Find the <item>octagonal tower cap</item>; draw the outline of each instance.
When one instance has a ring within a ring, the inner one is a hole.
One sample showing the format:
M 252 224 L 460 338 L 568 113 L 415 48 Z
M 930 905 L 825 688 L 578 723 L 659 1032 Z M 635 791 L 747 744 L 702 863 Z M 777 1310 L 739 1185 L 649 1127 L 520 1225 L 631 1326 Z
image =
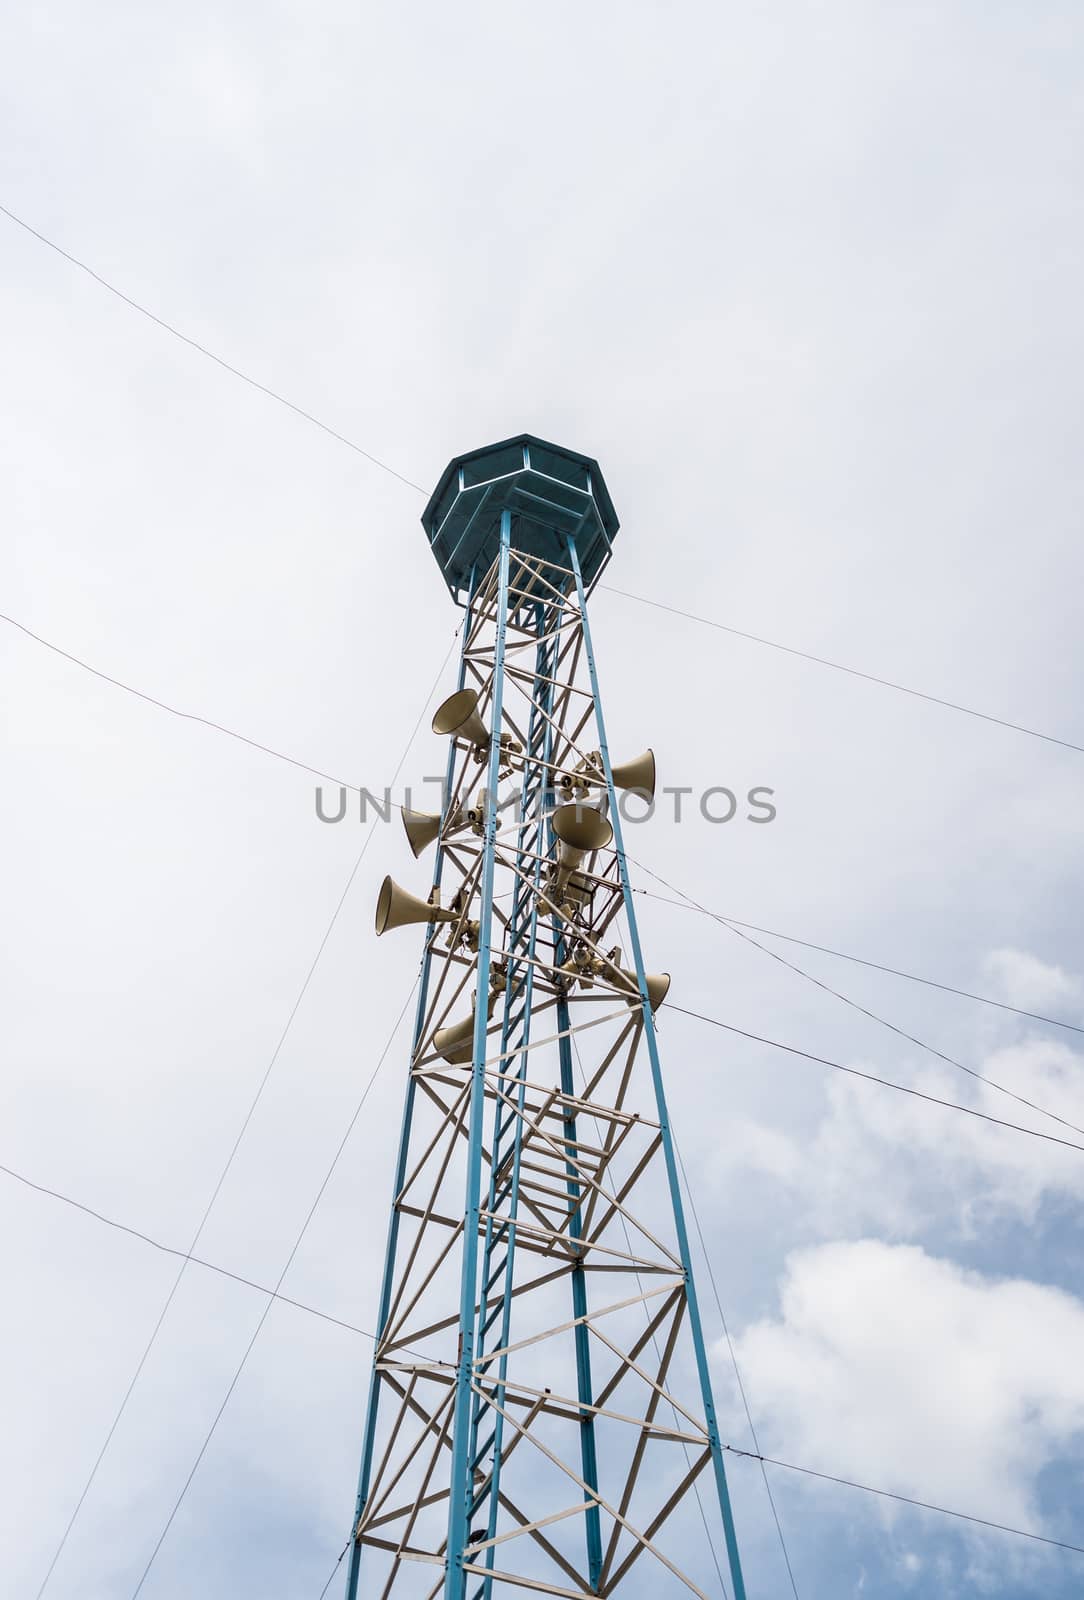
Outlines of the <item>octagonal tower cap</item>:
M 525 433 L 453 458 L 442 475 L 421 517 L 433 554 L 454 599 L 461 604 L 469 590 L 472 571 L 480 580 L 498 554 L 501 513 L 511 511 L 513 549 L 568 567 L 568 538 L 574 541 L 585 588 L 590 589 L 608 562 L 619 522 L 597 460 Z

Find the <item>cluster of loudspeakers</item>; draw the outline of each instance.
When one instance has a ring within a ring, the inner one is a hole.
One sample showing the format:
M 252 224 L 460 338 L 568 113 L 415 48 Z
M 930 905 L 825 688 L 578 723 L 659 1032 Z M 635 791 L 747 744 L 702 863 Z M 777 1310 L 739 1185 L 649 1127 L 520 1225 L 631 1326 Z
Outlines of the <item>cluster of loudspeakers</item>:
M 492 736 L 480 714 L 478 692 L 471 688 L 463 688 L 445 700 L 434 715 L 432 726 L 434 733 L 451 738 L 469 746 L 479 759 L 484 759 L 490 748 Z M 656 786 L 656 766 L 653 752 L 649 749 L 639 756 L 612 768 L 614 787 L 636 793 L 649 801 L 653 800 Z M 412 853 L 417 859 L 441 834 L 442 815 L 402 808 L 403 827 Z M 557 773 L 555 786 L 565 793 L 586 793 L 591 786 L 605 788 L 605 773 L 601 753 L 593 752 L 571 771 Z M 450 835 L 468 826 L 477 833 L 484 831 L 487 798 L 483 791 L 471 806 L 455 808 L 444 824 L 445 833 Z M 506 733 L 500 739 L 502 754 L 511 759 L 522 754 L 521 746 Z
M 601 809 L 577 801 L 556 806 L 549 819 L 558 843 L 557 858 L 545 889 L 569 921 L 584 899 L 574 880 L 586 856 L 611 844 L 613 827 Z M 403 925 L 438 923 L 459 924 L 450 939 L 477 948 L 478 924 L 467 917 L 465 905 L 441 908 L 438 888 L 427 901 L 411 894 L 387 876 L 380 889 L 375 918 L 377 936 Z M 444 701 L 433 718 L 432 731 L 470 746 L 477 760 L 485 760 L 493 739 L 478 710 L 478 691 L 464 687 Z M 632 990 L 631 998 L 639 999 L 636 972 L 619 967 L 620 951 L 615 949 L 607 958 L 575 956 L 553 975 L 566 996 L 576 981 L 587 987 L 598 978 Z M 477 996 L 470 1016 L 434 1033 L 434 1049 L 451 1064 L 466 1064 L 472 1059 Z M 614 786 L 653 799 L 656 782 L 654 753 L 649 749 L 638 758 L 610 769 Z M 593 785 L 605 789 L 605 769 L 601 754 L 596 752 L 556 778 L 555 786 L 566 793 L 586 794 Z M 408 843 L 415 859 L 441 835 L 442 815 L 402 809 L 402 819 Z M 468 826 L 478 833 L 484 832 L 488 797 L 482 792 L 472 807 L 457 806 L 445 824 L 448 834 Z M 663 1003 L 670 985 L 670 974 L 646 976 L 647 996 L 653 1012 Z M 507 984 L 505 970 L 499 962 L 493 965 L 486 1014 L 491 1019 L 498 997 Z M 500 734 L 502 768 L 508 770 L 523 748 L 507 734 Z

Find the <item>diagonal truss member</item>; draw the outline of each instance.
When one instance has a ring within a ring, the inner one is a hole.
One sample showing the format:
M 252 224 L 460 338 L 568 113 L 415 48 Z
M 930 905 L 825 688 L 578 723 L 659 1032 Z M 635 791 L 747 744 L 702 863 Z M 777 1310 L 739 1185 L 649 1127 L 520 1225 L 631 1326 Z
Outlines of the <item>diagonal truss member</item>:
M 451 741 L 441 814 L 404 814 L 413 854 L 435 847 L 432 889 L 425 900 L 386 880 L 377 911 L 377 932 L 413 922 L 425 926 L 424 956 L 396 1169 L 347 1584 L 347 1600 L 490 1600 L 493 1595 L 718 1595 L 692 1573 L 689 1494 L 702 1475 L 715 1486 L 736 1600 L 745 1595 L 692 1272 L 653 1019 L 670 981 L 645 972 L 623 852 L 618 797 L 626 789 L 654 792 L 651 752 L 621 768 L 610 764 L 585 600 L 608 558 L 618 522 L 596 462 L 525 435 L 451 462 L 422 519 L 452 596 L 467 608 L 457 687 L 433 723 Z

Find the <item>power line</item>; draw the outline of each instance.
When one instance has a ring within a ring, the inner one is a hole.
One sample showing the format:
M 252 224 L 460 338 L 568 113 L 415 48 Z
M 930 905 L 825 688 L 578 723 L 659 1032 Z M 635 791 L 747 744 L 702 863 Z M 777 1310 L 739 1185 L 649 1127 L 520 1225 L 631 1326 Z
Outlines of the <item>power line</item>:
M 111 1217 L 64 1192 L 39 1183 L 8 1165 L 0 1163 L 0 1172 L 22 1185 L 40 1194 L 61 1202 L 110 1228 L 143 1242 L 156 1250 L 220 1275 L 240 1285 L 280 1301 L 308 1314 L 375 1342 L 376 1336 L 369 1331 L 311 1305 L 281 1294 L 270 1288 L 226 1267 L 167 1244 L 142 1230 Z
M 1083 1035 L 1084 1028 L 1070 1022 L 1027 1010 L 990 997 L 963 990 L 954 986 L 808 940 L 710 910 L 686 899 L 673 899 L 656 893 L 644 887 L 635 887 L 634 892 L 662 903 L 702 913 L 733 927 L 741 927 L 881 972 L 996 1008 L 1019 1016 Z
M 908 1505 L 1071 1552 L 1084 1555 L 1084 1547 L 987 1519 L 852 1480 L 804 1467 L 769 1456 L 763 1456 L 725 1444 L 724 1449 L 733 1455 L 761 1461 L 780 1468 L 896 1501 Z
M 599 584 L 604 590 L 697 623 L 832 669 L 925 701 L 1076 752 L 1084 754 L 1084 746 L 961 704 L 784 644 L 631 592 L 606 584 Z
M 424 494 L 423 489 L 396 469 L 294 402 L 247 374 L 171 324 L 115 286 L 87 264 L 50 239 L 8 208 L 0 204 L 0 212 L 19 227 L 83 272 L 114 296 L 184 344 L 249 386 L 275 401 L 407 486 Z
M 260 1082 L 250 1104 L 179 1269 L 105 1437 L 37 1592 L 36 1600 L 41 1600 L 91 1488 L 179 1289 L 188 1265 L 188 1260 L 194 1253 L 257 1108 L 292 1025 L 333 931 L 376 828 L 375 818 L 355 861 Z M 426 700 L 411 732 L 392 779 L 393 784 L 406 760 L 427 709 L 450 659 L 455 641 L 454 636 Z
M 248 1360 L 288 1272 L 296 1257 L 317 1208 L 321 1201 L 409 1007 L 419 982 L 415 979 L 317 1192 L 276 1282 L 274 1293 L 266 1302 L 255 1328 L 186 1478 L 154 1546 L 141 1576 L 132 1593 L 131 1600 L 136 1600 L 141 1591 L 203 1459 L 223 1414 L 241 1377 Z
M 692 907 L 718 923 L 736 936 L 849 1007 L 940 1060 L 1003 1094 L 1026 1107 L 1084 1136 L 1084 1128 L 1055 1113 L 940 1050 L 856 1001 L 762 944 L 737 927 L 732 927 L 726 919 L 712 912 L 681 890 L 641 863 L 635 862 L 640 869 L 681 896 Z
M 800 1049 L 724 1022 L 720 1019 L 679 1006 L 668 1000 L 667 1009 L 756 1042 L 945 1108 L 950 1109 L 994 1125 L 1067 1148 L 1084 1152 L 1084 1145 L 1067 1140 L 1055 1135 L 1001 1119 L 972 1107 L 965 1106 L 879 1076 Z
M 224 1277 L 240 1285 L 375 1343 L 378 1336 L 373 1332 L 326 1311 L 281 1293 L 220 1264 L 169 1245 L 140 1229 L 111 1217 L 71 1195 L 41 1183 L 6 1164 L 0 1163 L 0 1172 L 33 1191 L 62 1203 L 111 1229 L 136 1239 L 160 1252 L 180 1259 Z M 402 1350 L 425 1359 L 434 1360 L 408 1345 L 401 1345 Z
M 141 700 L 182 719 L 192 721 L 219 732 L 278 759 L 329 781 L 354 790 L 358 787 L 271 747 L 267 746 L 209 718 L 177 708 L 99 669 L 39 634 L 9 615 L 0 612 L 0 620 L 8 623 L 39 644 L 98 678 Z

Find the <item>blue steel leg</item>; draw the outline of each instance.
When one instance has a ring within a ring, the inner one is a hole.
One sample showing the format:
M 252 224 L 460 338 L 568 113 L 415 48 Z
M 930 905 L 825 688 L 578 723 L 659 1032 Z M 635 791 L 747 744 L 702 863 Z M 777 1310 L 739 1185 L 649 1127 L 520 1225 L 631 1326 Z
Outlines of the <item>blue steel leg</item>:
M 540 641 L 535 658 L 536 685 L 528 727 L 521 788 L 517 851 L 520 859 L 535 857 L 529 877 L 516 882 L 506 938 L 508 973 L 501 1041 L 502 1071 L 509 1076 L 506 1089 L 510 1095 L 512 1066 L 518 1055 L 516 1105 L 512 1110 L 501 1100 L 495 1102 L 492 1141 L 491 1176 L 482 1278 L 480 1328 L 476 1358 L 481 1361 L 489 1328 L 499 1319 L 497 1349 L 504 1349 L 510 1342 L 523 1129 L 538 923 L 537 889 L 541 880 L 544 797 L 549 782 L 552 736 L 550 720 L 554 698 L 552 672 L 559 645 L 560 609 L 551 616 L 541 604 L 534 607 L 535 625 Z M 491 1460 L 487 1481 L 474 1498 L 469 1520 L 472 1524 L 487 1499 L 486 1536 L 491 1539 L 496 1535 L 504 1434 L 503 1408 L 509 1356 L 498 1357 L 495 1416 L 485 1400 L 476 1398 L 471 1445 L 472 1472 Z M 493 1579 L 486 1577 L 474 1592 L 472 1600 L 491 1600 Z M 501 1303 L 490 1313 L 487 1303 L 491 1289 L 502 1279 Z M 493 1429 L 479 1447 L 478 1432 L 483 1416 Z M 492 1546 L 484 1552 L 484 1565 L 492 1571 L 496 1553 Z M 511 1153 L 511 1169 L 504 1173 Z
M 406 1178 L 415 1096 L 415 1079 L 409 1071 L 396 1167 L 377 1325 L 377 1335 L 370 1381 L 354 1520 L 355 1532 L 368 1498 L 382 1384 L 377 1361 L 389 1313 L 394 1286 L 400 1216 L 396 1202 Z M 427 1010 L 433 924 L 426 929 L 426 946 L 421 965 L 410 1060 L 416 1054 Z M 355 1538 L 352 1543 L 346 1578 L 346 1600 L 357 1600 L 362 1548 Z M 465 644 L 470 632 L 474 586 L 473 573 L 460 637 Z M 442 811 L 452 784 L 456 751 L 452 742 L 448 755 Z M 440 887 L 444 853 L 438 841 L 434 871 L 433 888 Z M 463 689 L 466 677 L 466 662 L 461 652 L 456 689 Z
M 500 736 L 503 709 L 504 659 L 507 627 L 511 514 L 507 509 L 501 514 L 496 630 L 487 789 L 494 800 L 487 808 L 483 845 L 480 891 L 477 991 L 470 1098 L 458 1351 L 455 1383 L 445 1600 L 464 1600 L 466 1575 L 463 1570 L 463 1553 L 469 1534 L 468 1518 L 472 1499 L 471 1450 L 472 1395 L 478 1279 L 481 1166 L 484 1121 L 487 1014 L 492 950 L 495 841 L 500 760 Z
M 644 1034 L 648 1050 L 677 1239 L 685 1283 L 687 1307 L 734 1593 L 734 1600 L 747 1600 L 714 1404 L 709 1369 L 693 1275 L 681 1192 L 667 1109 L 656 1035 L 646 987 L 645 973 L 621 832 L 621 820 L 614 788 L 581 571 L 574 541 L 567 541 L 582 619 L 583 637 L 596 715 L 600 749 L 605 773 L 619 874 L 641 1002 Z
M 571 1275 L 577 1369 L 578 1395 L 581 1405 L 588 1407 L 594 1403 L 590 1356 L 590 1333 L 584 1320 L 588 1310 L 586 1278 L 581 1257 L 576 1263 Z M 572 1207 L 568 1233 L 574 1242 L 581 1237 L 581 1185 L 568 1152 L 577 1146 L 576 1118 L 566 1113 L 563 1125 L 563 1137 L 566 1142 L 567 1187 Z M 582 1475 L 589 1490 L 598 1493 L 598 1477 L 594 1412 L 585 1409 L 581 1415 L 580 1431 Z M 569 1097 L 576 1093 L 572 1064 L 569 1008 L 566 1000 L 559 999 L 557 1005 L 557 1024 L 560 1032 L 559 1051 L 562 1092 Z M 597 1503 L 589 1506 L 585 1513 L 589 1579 L 592 1590 L 597 1592 L 602 1566 L 602 1546 L 600 1513 Z

